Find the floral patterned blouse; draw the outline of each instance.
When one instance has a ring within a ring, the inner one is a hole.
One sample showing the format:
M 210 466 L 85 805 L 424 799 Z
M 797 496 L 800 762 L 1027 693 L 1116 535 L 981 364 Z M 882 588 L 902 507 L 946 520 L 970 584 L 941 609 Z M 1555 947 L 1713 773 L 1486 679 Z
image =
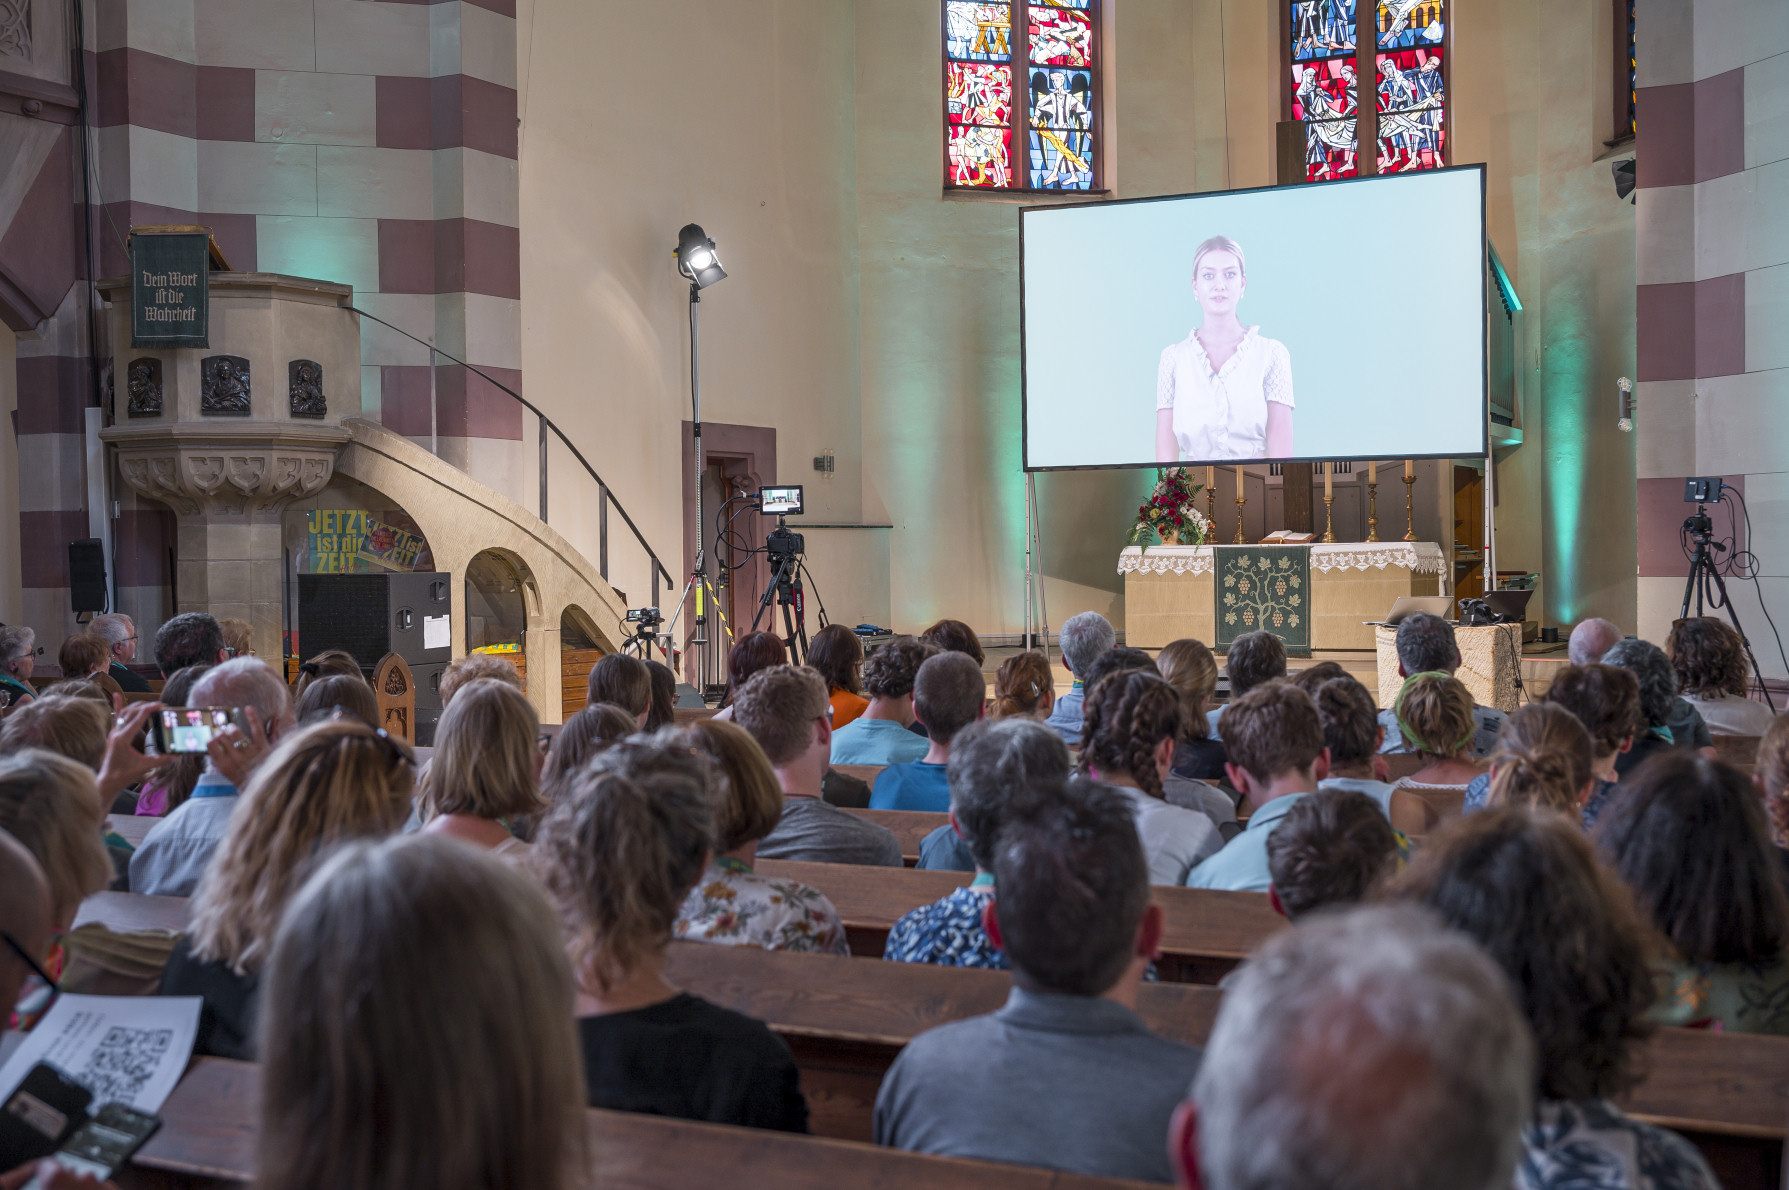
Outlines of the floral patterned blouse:
M 769 879 L 756 874 L 750 865 L 728 856 L 716 857 L 682 905 L 674 930 L 678 939 L 757 948 L 840 955 L 849 953 L 843 925 L 833 904 L 820 891 L 795 881 Z
M 982 914 L 992 890 L 992 878 L 981 873 L 973 885 L 957 889 L 932 904 L 916 908 L 900 918 L 890 930 L 883 957 L 891 961 L 1006 970 L 1010 967 L 1005 954 L 993 945 L 984 928 Z
M 1534 1119 L 1523 1129 L 1524 1152 L 1518 1166 L 1515 1190 L 1720 1190 L 1720 1185 L 1698 1151 L 1685 1139 L 1669 1131 L 1633 1120 L 1604 1100 L 1589 1100 L 1576 1102 L 1542 1101 L 1537 1106 Z
M 1781 954 L 1769 963 L 1696 964 L 1679 962 L 1668 964 L 1663 971 L 1664 994 L 1654 1008 L 1650 1018 L 1661 1024 L 1692 1027 L 1718 1026 L 1724 1031 L 1789 1035 L 1789 954 Z

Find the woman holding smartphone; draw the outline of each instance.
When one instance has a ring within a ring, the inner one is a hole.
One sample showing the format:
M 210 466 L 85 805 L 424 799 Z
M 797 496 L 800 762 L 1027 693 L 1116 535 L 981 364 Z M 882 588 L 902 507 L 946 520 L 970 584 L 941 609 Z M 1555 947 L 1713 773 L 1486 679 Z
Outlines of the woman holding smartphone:
M 1193 259 L 1193 293 L 1203 312 L 1202 323 L 1183 340 L 1163 349 L 1158 368 L 1156 458 L 1161 463 L 1212 462 L 1290 458 L 1293 453 L 1293 387 L 1289 354 L 1283 343 L 1260 335 L 1258 326 L 1243 326 L 1236 310 L 1246 291 L 1246 265 L 1242 247 L 1227 236 L 1214 236 L 1199 244 Z

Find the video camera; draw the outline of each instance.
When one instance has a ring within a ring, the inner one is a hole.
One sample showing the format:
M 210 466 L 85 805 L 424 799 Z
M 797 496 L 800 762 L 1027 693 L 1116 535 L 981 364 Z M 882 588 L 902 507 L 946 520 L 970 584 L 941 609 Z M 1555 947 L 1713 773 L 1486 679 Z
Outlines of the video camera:
M 637 626 L 636 631 L 644 634 L 648 634 L 663 622 L 662 614 L 656 606 L 636 609 L 629 609 L 626 614 L 626 623 Z

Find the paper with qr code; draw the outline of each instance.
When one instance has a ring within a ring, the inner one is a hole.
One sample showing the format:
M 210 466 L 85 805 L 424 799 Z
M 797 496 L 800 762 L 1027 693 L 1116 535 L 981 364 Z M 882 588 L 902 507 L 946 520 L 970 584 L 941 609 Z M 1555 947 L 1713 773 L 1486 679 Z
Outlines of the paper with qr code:
M 37 1063 L 46 1061 L 93 1091 L 92 1110 L 113 1101 L 153 1115 L 160 1109 L 183 1074 L 194 1047 L 202 1000 L 198 997 L 122 997 L 63 994 L 0 1068 L 0 1102 L 11 1095 Z

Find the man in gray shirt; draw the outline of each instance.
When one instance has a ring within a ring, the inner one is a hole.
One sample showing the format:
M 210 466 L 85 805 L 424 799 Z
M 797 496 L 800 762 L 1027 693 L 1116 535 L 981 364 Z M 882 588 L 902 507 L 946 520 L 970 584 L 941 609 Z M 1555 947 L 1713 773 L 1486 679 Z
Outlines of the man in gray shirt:
M 906 1047 L 883 1081 L 873 1116 L 876 1143 L 924 1153 L 1042 1166 L 1085 1175 L 1166 1182 L 1172 1179 L 1164 1140 L 1173 1111 L 1200 1062 L 1199 1050 L 1152 1034 L 1134 1010 L 1142 971 L 1159 950 L 1162 910 L 1151 902 L 1147 862 L 1127 804 L 1112 791 L 1079 781 L 1039 793 L 1037 804 L 1004 825 L 994 852 L 995 895 L 983 918 L 991 938 L 1008 956 L 1015 984 L 1002 1010 L 923 1032 Z
M 1063 664 L 1075 679 L 1072 689 L 1056 698 L 1046 722 L 1071 747 L 1080 747 L 1082 730 L 1082 711 L 1085 689 L 1083 680 L 1089 668 L 1097 659 L 1115 646 L 1115 630 L 1109 621 L 1098 613 L 1089 611 L 1070 617 L 1063 625 L 1058 638 Z
M 756 740 L 772 765 L 784 794 L 784 811 L 778 826 L 757 845 L 757 858 L 902 867 L 903 860 L 898 840 L 888 829 L 834 807 L 822 800 L 822 784 L 830 759 L 832 733 L 828 685 L 817 671 L 804 667 L 776 666 L 755 672 L 734 698 L 732 721 Z

